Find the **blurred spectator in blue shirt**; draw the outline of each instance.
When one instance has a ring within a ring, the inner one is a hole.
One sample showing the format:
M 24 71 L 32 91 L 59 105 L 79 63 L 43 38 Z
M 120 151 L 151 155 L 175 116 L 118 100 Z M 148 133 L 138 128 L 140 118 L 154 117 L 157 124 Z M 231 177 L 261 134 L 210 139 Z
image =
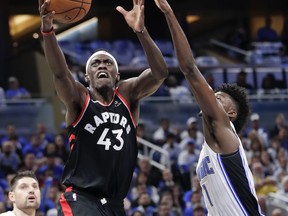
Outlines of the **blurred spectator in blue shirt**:
M 265 26 L 261 27 L 257 32 L 257 41 L 264 42 L 274 42 L 279 40 L 279 37 L 276 31 L 272 28 L 271 23 L 272 25 L 272 21 L 271 17 L 266 17 L 265 20 Z
M 8 78 L 8 88 L 5 93 L 7 99 L 18 99 L 31 98 L 31 96 L 29 92 L 26 88 L 22 87 L 20 87 L 19 81 L 16 77 L 12 76 Z

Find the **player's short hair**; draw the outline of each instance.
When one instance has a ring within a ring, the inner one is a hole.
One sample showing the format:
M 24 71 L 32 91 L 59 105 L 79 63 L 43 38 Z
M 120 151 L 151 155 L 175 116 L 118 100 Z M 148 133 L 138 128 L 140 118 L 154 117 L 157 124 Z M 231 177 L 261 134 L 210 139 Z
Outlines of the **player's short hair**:
M 10 191 L 14 191 L 16 185 L 19 180 L 25 177 L 29 177 L 35 179 L 38 183 L 38 180 L 36 176 L 33 171 L 27 170 L 23 171 L 21 171 L 16 174 L 11 180 L 10 185 Z
M 238 133 L 241 131 L 245 124 L 250 113 L 250 109 L 245 88 L 241 87 L 236 84 L 232 84 L 224 83 L 216 89 L 215 92 L 223 92 L 227 94 L 231 97 L 232 97 L 235 102 L 236 102 L 237 112 L 237 117 L 233 123 L 236 131 Z

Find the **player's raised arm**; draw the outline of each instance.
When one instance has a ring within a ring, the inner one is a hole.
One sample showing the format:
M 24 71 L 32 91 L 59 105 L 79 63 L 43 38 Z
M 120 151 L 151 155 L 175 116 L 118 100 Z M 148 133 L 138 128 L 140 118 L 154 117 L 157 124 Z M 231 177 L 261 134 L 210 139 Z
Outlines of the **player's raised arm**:
M 176 54 L 179 64 L 181 70 L 188 82 L 193 93 L 193 94 L 197 101 L 200 108 L 206 115 L 216 118 L 214 115 L 218 113 L 214 110 L 219 108 L 213 91 L 210 87 L 201 73 L 198 69 L 195 62 L 189 43 L 173 11 L 170 6 L 166 0 L 154 0 L 156 4 L 159 8 L 164 14 L 168 24 L 173 42 Z
M 163 56 L 160 50 L 156 45 L 150 36 L 148 31 L 145 26 L 144 19 L 144 0 L 133 0 L 133 10 L 127 11 L 118 5 L 117 9 L 124 17 L 127 23 L 133 30 L 136 34 L 145 52 L 146 57 L 150 68 L 145 70 L 139 77 L 130 79 L 126 81 L 131 88 L 131 95 L 134 99 L 138 100 L 146 96 L 150 95 L 156 91 L 167 77 L 168 75 L 167 65 L 166 64 Z
M 55 13 L 54 11 L 48 12 L 47 8 L 50 3 L 50 0 L 39 0 L 39 11 L 41 19 L 41 31 L 43 36 L 44 44 L 44 50 L 46 59 L 51 70 L 53 74 L 54 82 L 57 93 L 59 97 L 64 103 L 68 111 L 68 115 L 65 117 L 68 117 L 68 124 L 72 122 L 77 116 L 80 111 L 75 110 L 75 104 L 81 106 L 85 89 L 85 87 L 75 81 L 68 67 L 63 53 L 59 46 L 54 32 L 53 25 L 53 17 Z
M 239 147 L 239 142 L 237 137 L 231 127 L 230 122 L 234 122 L 238 118 L 238 114 L 240 110 L 238 105 L 237 97 L 233 98 L 230 86 L 229 86 L 224 92 L 215 93 L 209 85 L 197 67 L 189 43 L 173 11 L 167 1 L 168 0 L 154 0 L 156 4 L 164 14 L 170 30 L 180 68 L 189 84 L 192 92 L 203 114 L 204 132 L 210 136 L 205 136 L 206 141 L 209 143 L 210 147 L 219 152 L 226 153 L 233 152 Z M 226 94 L 226 90 L 230 93 Z M 238 123 L 237 125 L 237 133 L 238 131 Z M 243 126 L 242 121 L 241 126 Z

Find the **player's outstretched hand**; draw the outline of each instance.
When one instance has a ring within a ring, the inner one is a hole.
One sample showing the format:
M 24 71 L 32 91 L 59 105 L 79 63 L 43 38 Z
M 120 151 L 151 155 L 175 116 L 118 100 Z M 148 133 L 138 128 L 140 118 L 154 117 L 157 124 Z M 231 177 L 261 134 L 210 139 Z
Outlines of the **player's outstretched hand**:
M 50 11 L 52 12 L 47 11 L 47 7 L 49 6 L 50 2 L 50 0 L 38 0 L 39 7 L 39 11 L 41 19 L 41 31 L 43 32 L 47 32 L 51 31 L 52 28 L 53 30 L 53 19 L 55 12 L 56 11 Z
M 121 13 L 124 17 L 127 23 L 134 31 L 138 32 L 142 32 L 145 26 L 144 21 L 144 0 L 133 0 L 133 9 L 129 11 L 125 10 L 123 7 L 119 6 L 116 7 L 116 10 Z

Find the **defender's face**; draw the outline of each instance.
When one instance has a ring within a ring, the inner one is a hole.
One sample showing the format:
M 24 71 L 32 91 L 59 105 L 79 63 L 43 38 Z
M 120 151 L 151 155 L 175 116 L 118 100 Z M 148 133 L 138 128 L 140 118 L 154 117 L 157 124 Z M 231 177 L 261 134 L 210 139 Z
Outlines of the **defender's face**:
M 9 193 L 9 198 L 14 204 L 16 208 L 25 210 L 26 209 L 38 209 L 40 205 L 40 191 L 38 182 L 34 179 L 29 177 L 24 177 L 17 182 L 15 187 L 13 191 Z
M 116 82 L 117 80 L 118 82 L 119 76 L 115 63 L 110 57 L 104 54 L 98 54 L 100 55 L 96 55 L 93 59 L 91 59 L 86 76 L 86 80 L 89 84 L 90 86 L 94 87 L 109 86 L 114 87 Z
M 234 104 L 231 98 L 227 93 L 222 92 L 219 92 L 215 93 L 215 96 L 219 103 L 223 106 L 224 110 L 228 113 L 230 111 Z

